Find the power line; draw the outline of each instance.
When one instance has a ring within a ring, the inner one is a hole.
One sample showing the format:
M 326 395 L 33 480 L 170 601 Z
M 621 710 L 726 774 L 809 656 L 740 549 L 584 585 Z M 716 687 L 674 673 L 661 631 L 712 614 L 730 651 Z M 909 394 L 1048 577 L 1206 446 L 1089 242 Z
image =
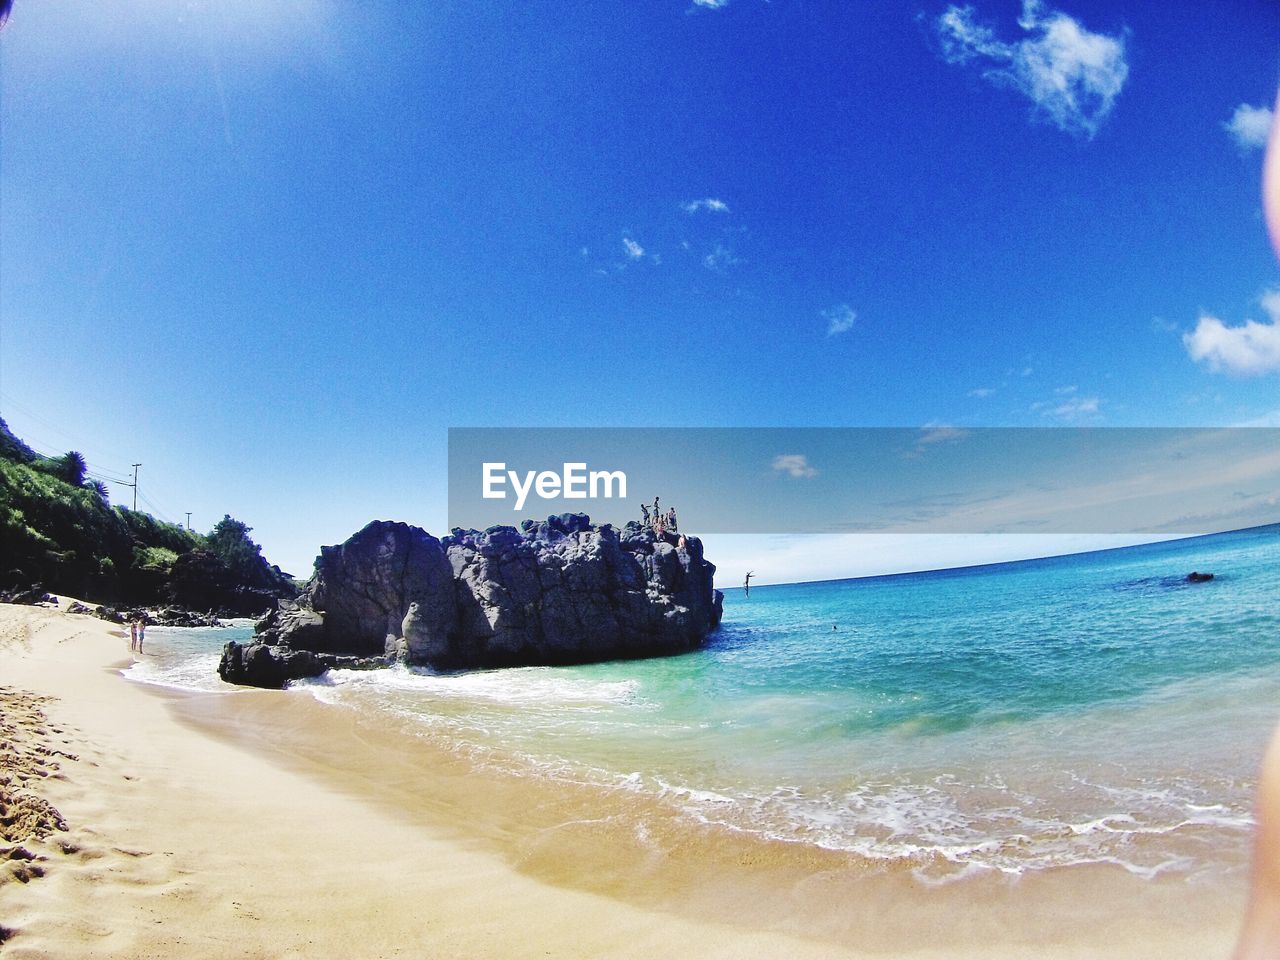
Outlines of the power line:
M 56 459 L 64 455 L 65 451 L 61 451 L 44 441 L 27 434 L 22 440 L 37 453 L 48 459 Z M 119 476 L 113 476 L 109 474 L 121 472 L 107 467 L 97 467 L 93 470 L 86 470 L 86 474 L 115 483 L 127 485 L 131 482 Z
M 124 478 L 113 476 L 98 470 L 86 470 L 86 475 L 95 479 L 126 486 L 131 485 L 131 481 Z
M 136 511 L 139 499 L 157 516 L 165 522 L 177 525 L 170 517 L 169 513 L 161 509 L 150 498 L 138 492 L 138 469 L 142 463 L 132 463 L 128 469 L 132 470 L 133 480 L 127 478 L 128 470 L 122 470 L 111 467 L 96 467 L 92 470 L 86 469 L 85 474 L 89 478 L 130 488 L 134 490 L 132 510 Z M 48 420 L 16 401 L 7 394 L 0 392 L 0 400 L 16 409 L 25 416 L 45 425 L 54 433 L 71 441 L 74 446 L 79 446 L 73 437 Z M 27 435 L 26 442 L 38 453 L 47 458 L 54 459 L 64 454 L 52 445 Z
M 164 522 L 176 526 L 181 526 L 173 520 L 173 519 L 143 495 L 142 494 L 141 498 L 145 506 L 149 508 L 152 514 Z
M 70 441 L 73 448 L 78 448 L 79 444 L 75 437 L 70 433 L 15 399 L 4 391 L 0 391 L 0 399 L 3 403 L 16 409 L 25 416 L 43 425 L 56 435 L 60 436 L 66 441 Z M 113 457 L 119 457 L 118 451 L 106 451 Z M 125 472 L 124 470 L 116 471 L 113 467 L 113 472 Z M 57 446 L 48 443 L 46 446 Z
M 98 480 L 131 487 L 131 481 L 121 477 L 111 475 L 112 471 L 105 468 L 85 469 L 86 476 Z M 47 459 L 57 459 L 65 454 L 52 448 L 40 441 L 28 437 L 23 441 L 36 452 Z

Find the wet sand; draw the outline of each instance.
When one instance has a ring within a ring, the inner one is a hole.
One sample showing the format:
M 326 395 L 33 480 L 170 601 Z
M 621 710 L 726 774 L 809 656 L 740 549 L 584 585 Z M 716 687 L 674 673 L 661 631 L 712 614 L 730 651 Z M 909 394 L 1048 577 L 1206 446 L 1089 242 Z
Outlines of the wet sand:
M 37 608 L 0 606 L 0 699 L 7 747 L 0 760 L 27 778 L 15 788 L 56 810 L 55 828 L 19 844 L 30 859 L 10 860 L 0 879 L 0 923 L 9 934 L 2 951 L 10 956 L 381 957 L 654 957 L 688 953 L 708 957 L 1228 957 L 1243 907 L 1243 887 L 1198 886 L 1181 879 L 1145 881 L 1111 866 L 1075 867 L 1017 879 L 989 875 L 929 888 L 907 870 L 797 844 L 772 843 L 685 821 L 658 799 L 486 769 L 421 736 L 299 693 L 187 694 L 128 682 L 117 671 L 130 660 L 126 640 L 100 621 Z

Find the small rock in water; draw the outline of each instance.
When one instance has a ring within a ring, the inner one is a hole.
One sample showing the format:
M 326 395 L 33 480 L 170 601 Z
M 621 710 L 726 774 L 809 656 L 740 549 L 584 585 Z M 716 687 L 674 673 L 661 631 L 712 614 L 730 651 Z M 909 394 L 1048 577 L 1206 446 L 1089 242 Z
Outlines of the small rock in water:
M 1205 582 L 1213 580 L 1215 576 L 1213 573 L 1203 573 L 1198 571 L 1194 571 L 1186 576 L 1187 582 L 1196 583 Z

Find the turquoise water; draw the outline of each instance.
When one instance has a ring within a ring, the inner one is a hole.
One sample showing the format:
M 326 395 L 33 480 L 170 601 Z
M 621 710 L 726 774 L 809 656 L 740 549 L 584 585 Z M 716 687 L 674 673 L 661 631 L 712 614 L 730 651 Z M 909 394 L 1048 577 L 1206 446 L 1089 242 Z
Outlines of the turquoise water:
M 1012 874 L 1082 862 L 1104 862 L 1143 876 L 1238 872 L 1245 861 L 1256 765 L 1280 711 L 1280 526 L 1250 531 L 1064 558 L 879 578 L 726 591 L 724 626 L 699 653 L 657 660 L 439 676 L 403 668 L 365 673 L 340 671 L 292 692 L 374 712 L 510 770 L 580 780 L 664 797 L 690 819 L 774 839 L 813 844 L 879 862 L 904 862 L 930 883 L 993 870 Z M 215 650 L 233 631 L 156 631 L 148 636 L 157 657 L 129 672 L 140 679 L 217 689 Z M 1211 583 L 1189 585 L 1181 579 L 1192 569 L 1216 573 Z

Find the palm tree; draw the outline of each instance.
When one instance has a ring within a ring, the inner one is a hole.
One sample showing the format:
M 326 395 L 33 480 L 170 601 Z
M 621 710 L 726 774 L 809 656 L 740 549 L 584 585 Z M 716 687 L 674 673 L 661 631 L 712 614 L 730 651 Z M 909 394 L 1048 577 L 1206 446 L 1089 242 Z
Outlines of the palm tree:
M 109 504 L 109 492 L 106 483 L 100 480 L 95 479 L 91 479 L 86 481 L 84 485 L 88 488 L 94 490 L 98 495 L 104 504 Z
M 83 486 L 87 470 L 87 464 L 82 454 L 74 450 L 66 453 L 59 460 L 61 479 L 74 486 Z

